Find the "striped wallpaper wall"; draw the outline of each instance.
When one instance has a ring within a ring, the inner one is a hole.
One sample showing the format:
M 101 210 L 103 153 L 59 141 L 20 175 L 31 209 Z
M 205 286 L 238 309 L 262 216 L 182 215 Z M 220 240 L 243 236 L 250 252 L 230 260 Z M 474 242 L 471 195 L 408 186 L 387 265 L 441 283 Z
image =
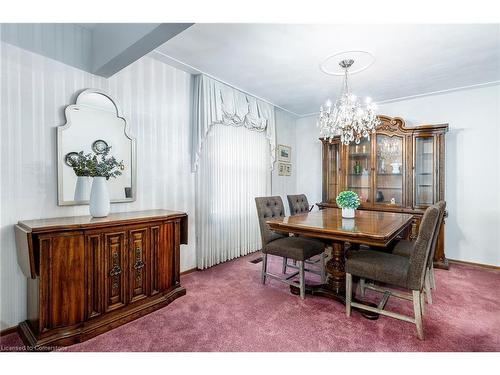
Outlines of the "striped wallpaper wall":
M 296 118 L 289 114 L 277 108 L 275 111 L 276 131 L 277 143 L 286 145 L 291 147 L 291 153 L 292 169 L 291 176 L 279 176 L 278 157 L 272 175 L 272 195 L 280 195 L 285 205 L 285 209 L 287 216 L 289 213 L 289 209 L 287 199 L 287 195 L 292 194 L 299 194 L 303 192 L 297 190 L 297 171 L 296 167 L 297 163 L 296 132 Z M 311 205 L 316 202 L 310 201 Z
M 190 216 L 190 232 L 189 245 L 181 247 L 181 271 L 195 267 L 194 226 L 194 176 L 190 171 L 189 142 L 189 125 L 190 75 L 151 58 L 144 57 L 109 79 L 98 77 L 56 61 L 1 42 L 0 47 L 0 125 L 0 194 L 1 198 L 0 215 L 0 329 L 8 328 L 25 319 L 26 309 L 26 280 L 17 264 L 13 226 L 18 220 L 88 214 L 88 206 L 57 207 L 56 126 L 65 123 L 63 111 L 66 105 L 73 103 L 77 92 L 86 88 L 98 88 L 108 91 L 116 100 L 130 124 L 132 133 L 137 137 L 138 165 L 138 199 L 134 203 L 112 204 L 111 211 L 117 211 L 164 208 L 186 211 Z

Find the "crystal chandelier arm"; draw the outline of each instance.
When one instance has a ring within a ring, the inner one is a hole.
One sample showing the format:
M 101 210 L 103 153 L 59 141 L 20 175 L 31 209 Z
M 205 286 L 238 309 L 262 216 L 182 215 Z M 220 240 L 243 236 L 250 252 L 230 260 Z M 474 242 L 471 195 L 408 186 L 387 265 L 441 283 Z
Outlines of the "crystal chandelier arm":
M 346 145 L 353 141 L 359 144 L 362 137 L 370 139 L 370 133 L 374 132 L 380 122 L 375 114 L 373 105 L 364 106 L 357 97 L 350 92 L 348 71 L 354 62 L 352 59 L 340 61 L 339 65 L 344 69 L 344 79 L 341 87 L 340 96 L 336 101 L 332 109 L 329 103 L 325 112 L 321 107 L 318 124 L 320 128 L 320 134 L 325 138 L 330 138 L 330 142 L 336 135 L 340 135 L 341 142 Z
M 341 96 L 346 95 L 346 98 L 350 93 L 350 91 L 348 79 L 348 68 L 345 68 L 344 78 L 343 83 L 343 85 L 340 92 L 340 97 L 343 97 Z

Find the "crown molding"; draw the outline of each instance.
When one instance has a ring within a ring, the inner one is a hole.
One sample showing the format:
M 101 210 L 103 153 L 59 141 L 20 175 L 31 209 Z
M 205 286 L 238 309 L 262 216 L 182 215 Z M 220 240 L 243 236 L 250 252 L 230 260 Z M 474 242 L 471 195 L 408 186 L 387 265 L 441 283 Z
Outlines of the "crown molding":
M 295 117 L 300 117 L 302 116 L 294 112 L 276 104 L 269 100 L 261 97 L 241 88 L 236 86 L 221 79 L 203 71 L 195 67 L 175 58 L 155 49 L 152 52 L 159 55 L 163 57 L 163 62 L 185 71 L 191 74 L 202 74 L 220 82 L 237 90 L 247 94 L 265 102 L 277 108 L 290 114 Z
M 449 93 L 459 91 L 478 88 L 491 86 L 500 85 L 500 80 L 495 81 L 491 81 L 477 84 L 458 87 L 442 90 L 407 96 L 394 98 L 381 101 L 377 101 L 376 104 L 385 104 L 414 99 L 424 97 Z M 319 111 L 313 112 L 299 115 L 299 118 L 303 118 L 312 116 L 319 115 Z
M 430 92 L 419 94 L 412 95 L 408 96 L 389 99 L 377 102 L 377 104 L 382 104 L 391 103 L 395 102 L 408 100 L 416 98 L 424 97 L 442 94 L 470 89 L 485 87 L 492 86 L 500 84 L 500 80 L 496 80 L 498 81 L 493 81 L 482 83 L 477 84 L 458 87 Z

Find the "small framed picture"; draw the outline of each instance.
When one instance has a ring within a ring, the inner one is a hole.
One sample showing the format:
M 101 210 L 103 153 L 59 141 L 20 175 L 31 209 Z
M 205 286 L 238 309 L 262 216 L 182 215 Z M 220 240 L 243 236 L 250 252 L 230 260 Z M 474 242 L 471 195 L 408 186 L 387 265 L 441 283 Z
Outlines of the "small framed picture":
M 289 146 L 279 144 L 277 150 L 278 155 L 277 156 L 278 160 L 281 161 L 290 163 L 291 161 L 291 147 Z
M 292 166 L 290 163 L 285 163 L 279 162 L 278 165 L 278 175 L 281 176 L 291 176 L 291 172 Z

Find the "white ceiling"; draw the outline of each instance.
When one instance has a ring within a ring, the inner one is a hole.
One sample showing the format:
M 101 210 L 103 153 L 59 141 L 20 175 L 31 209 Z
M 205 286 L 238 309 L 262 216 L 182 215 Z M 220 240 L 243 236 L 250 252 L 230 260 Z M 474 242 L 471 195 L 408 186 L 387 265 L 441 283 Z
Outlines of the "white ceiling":
M 335 99 L 340 89 L 341 77 L 327 76 L 319 70 L 318 65 L 328 55 L 346 50 L 365 50 L 373 53 L 377 61 L 367 70 L 351 77 L 352 91 L 361 96 L 370 96 L 378 102 L 500 80 L 500 24 L 472 25 L 295 25 L 279 24 L 195 24 L 158 48 L 158 51 L 239 88 L 269 101 L 299 115 L 317 112 L 319 105 L 329 98 Z
M 78 26 L 82 27 L 91 31 L 95 29 L 97 27 L 98 23 L 77 23 Z

